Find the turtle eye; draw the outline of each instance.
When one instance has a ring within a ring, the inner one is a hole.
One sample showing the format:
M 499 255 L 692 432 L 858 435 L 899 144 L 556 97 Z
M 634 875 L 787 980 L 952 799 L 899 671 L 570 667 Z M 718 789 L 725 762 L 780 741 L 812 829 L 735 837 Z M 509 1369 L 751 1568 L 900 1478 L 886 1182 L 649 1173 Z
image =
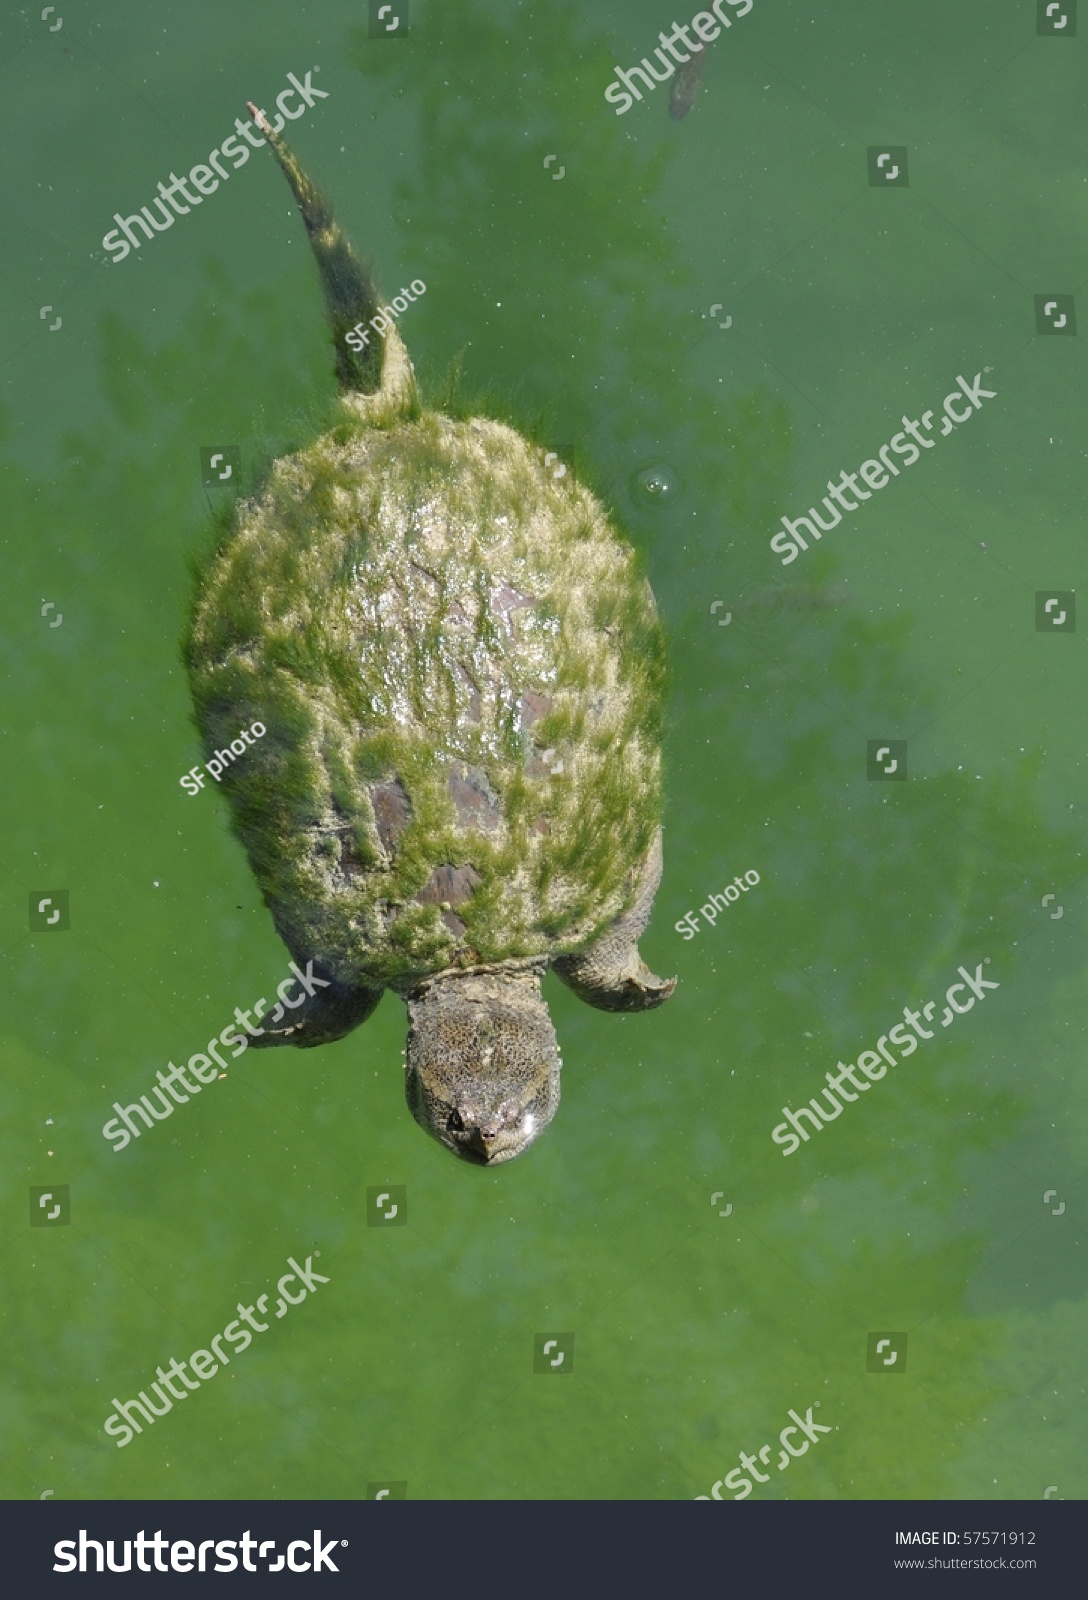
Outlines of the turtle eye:
M 464 1123 L 459 1112 L 455 1107 L 450 1114 L 447 1123 L 447 1131 L 464 1131 Z

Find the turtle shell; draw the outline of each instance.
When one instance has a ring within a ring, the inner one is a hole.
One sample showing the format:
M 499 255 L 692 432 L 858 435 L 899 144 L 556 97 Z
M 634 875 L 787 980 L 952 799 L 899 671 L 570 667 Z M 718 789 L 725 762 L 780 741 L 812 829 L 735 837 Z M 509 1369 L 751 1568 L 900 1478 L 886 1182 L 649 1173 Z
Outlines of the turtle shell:
M 404 988 L 435 971 L 578 951 L 627 907 L 660 813 L 659 751 L 664 649 L 653 598 L 632 548 L 613 533 L 601 504 L 567 472 L 557 478 L 536 449 L 503 423 L 425 413 L 378 428 L 343 424 L 301 453 L 279 459 L 261 496 L 239 504 L 234 532 L 200 577 L 186 652 L 197 717 L 208 755 L 257 721 L 267 730 L 222 773 L 235 824 L 277 926 L 290 947 L 313 955 L 344 982 Z

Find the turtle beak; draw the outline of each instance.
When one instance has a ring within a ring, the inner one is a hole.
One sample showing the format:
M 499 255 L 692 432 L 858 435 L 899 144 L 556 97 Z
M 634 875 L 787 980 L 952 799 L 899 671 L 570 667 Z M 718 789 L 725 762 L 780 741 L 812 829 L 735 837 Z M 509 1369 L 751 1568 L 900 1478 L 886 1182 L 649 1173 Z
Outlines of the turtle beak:
M 525 1150 L 534 1139 L 536 1119 L 533 1113 L 527 1113 L 518 1129 L 510 1129 L 499 1119 L 470 1127 L 460 1144 L 459 1153 L 471 1162 L 481 1165 L 498 1165 L 514 1158 Z
M 496 1142 L 499 1136 L 500 1128 L 493 1126 L 473 1128 L 466 1142 L 467 1148 L 471 1150 L 473 1159 L 485 1164 L 491 1161 L 496 1152 Z

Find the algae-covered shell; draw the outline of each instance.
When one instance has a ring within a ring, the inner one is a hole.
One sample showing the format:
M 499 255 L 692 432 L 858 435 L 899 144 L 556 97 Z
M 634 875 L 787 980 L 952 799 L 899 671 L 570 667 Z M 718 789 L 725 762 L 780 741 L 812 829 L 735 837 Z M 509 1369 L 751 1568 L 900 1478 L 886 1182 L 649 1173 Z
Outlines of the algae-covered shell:
M 238 832 L 287 944 L 312 951 L 343 982 L 402 988 L 439 969 L 567 953 L 590 943 L 629 903 L 632 869 L 646 854 L 658 822 L 662 645 L 655 607 L 633 551 L 612 532 L 600 503 L 567 472 L 558 477 L 513 429 L 491 420 L 456 421 L 413 405 L 405 388 L 399 414 L 345 401 L 345 420 L 308 449 L 277 461 L 263 494 L 239 507 L 236 533 L 204 574 L 187 649 L 197 712 L 209 752 L 234 737 L 241 722 L 260 720 L 268 733 L 223 775 Z

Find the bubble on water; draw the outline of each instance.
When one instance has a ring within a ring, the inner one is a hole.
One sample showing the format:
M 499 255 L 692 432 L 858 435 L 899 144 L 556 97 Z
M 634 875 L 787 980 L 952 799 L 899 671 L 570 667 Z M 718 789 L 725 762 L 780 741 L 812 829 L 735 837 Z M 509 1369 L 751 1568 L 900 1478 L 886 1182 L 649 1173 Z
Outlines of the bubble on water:
M 669 504 L 679 498 L 681 485 L 678 475 L 672 467 L 663 462 L 653 462 L 636 470 L 629 479 L 629 487 L 633 499 L 640 505 L 653 508 Z

